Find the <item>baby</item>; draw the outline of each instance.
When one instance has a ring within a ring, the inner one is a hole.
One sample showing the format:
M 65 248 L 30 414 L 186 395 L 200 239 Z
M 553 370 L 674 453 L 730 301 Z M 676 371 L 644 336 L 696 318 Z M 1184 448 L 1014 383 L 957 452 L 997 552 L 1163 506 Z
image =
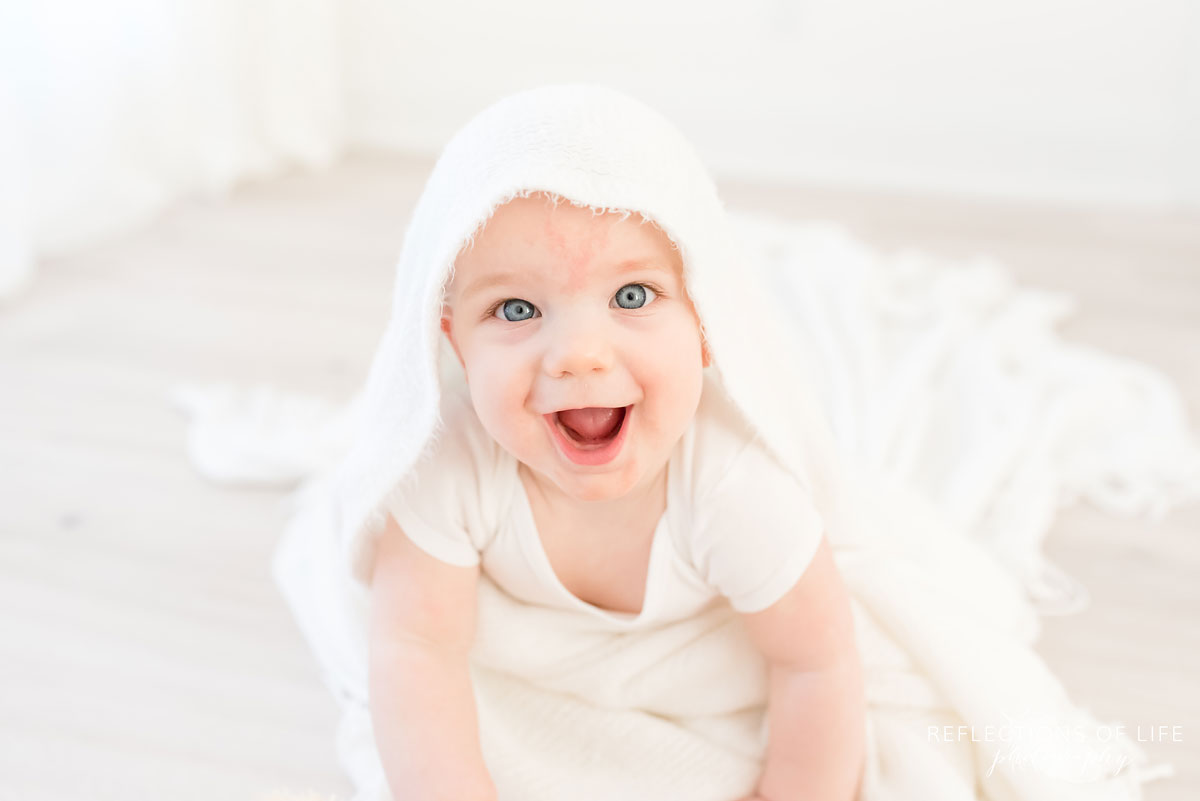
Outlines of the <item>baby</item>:
M 496 799 L 497 789 L 484 762 L 468 658 L 475 638 L 480 572 L 520 599 L 586 614 L 619 632 L 695 615 L 723 597 L 742 615 L 749 637 L 769 667 L 768 742 L 754 799 L 855 799 L 864 761 L 864 697 L 849 601 L 806 490 L 764 448 L 707 370 L 713 363 L 702 321 L 690 296 L 684 254 L 652 219 L 590 208 L 549 192 L 530 191 L 501 203 L 457 255 L 445 291 L 439 327 L 462 369 L 466 392 L 443 400 L 443 431 L 387 502 L 388 515 L 370 561 L 369 704 L 380 759 L 395 799 Z

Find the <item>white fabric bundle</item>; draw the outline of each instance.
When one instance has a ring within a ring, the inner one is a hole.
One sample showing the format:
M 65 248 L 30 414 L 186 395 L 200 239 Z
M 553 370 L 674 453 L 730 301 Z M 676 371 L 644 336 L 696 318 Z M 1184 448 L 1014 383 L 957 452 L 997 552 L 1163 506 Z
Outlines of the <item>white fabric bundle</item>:
M 861 799 L 1134 799 L 1150 775 L 1137 748 L 1074 706 L 1031 648 L 1038 621 L 1017 574 L 1039 599 L 1069 608 L 1083 597 L 1042 561 L 1038 545 L 1064 490 L 1102 500 L 1113 473 L 1157 511 L 1200 487 L 1200 460 L 1187 435 L 1174 395 L 1160 378 L 1055 343 L 1035 295 L 1010 292 L 994 271 L 937 269 L 920 259 L 888 264 L 831 229 L 727 216 L 699 159 L 670 123 L 630 98 L 599 86 L 554 86 L 509 97 L 475 117 L 446 147 L 413 215 L 399 267 L 392 315 L 362 397 L 324 428 L 307 412 L 308 432 L 274 426 L 256 448 L 202 449 L 220 438 L 221 424 L 192 440 L 213 476 L 262 480 L 273 463 L 278 478 L 303 477 L 328 460 L 330 441 L 347 439 L 348 455 L 311 479 L 296 496 L 294 517 L 276 556 L 275 575 L 344 710 L 339 749 L 363 800 L 388 798 L 366 710 L 366 593 L 350 576 L 362 536 L 379 522 L 380 503 L 437 433 L 440 387 L 461 377 L 437 330 L 442 288 L 455 255 L 502 201 L 530 191 L 547 191 L 595 208 L 634 211 L 654 220 L 676 243 L 721 383 L 740 411 L 782 462 L 809 482 L 852 596 L 868 688 L 869 756 Z M 484 755 L 503 799 L 733 799 L 749 791 L 762 766 L 765 669 L 729 608 L 662 628 L 618 636 L 590 630 L 583 618 L 517 602 L 481 578 L 479 635 L 472 657 Z M 1113 389 L 1107 414 L 1073 430 L 1052 404 L 1069 407 L 1071 385 L 1049 369 Z M 195 391 L 182 397 L 203 427 L 209 403 Z M 1005 393 L 995 393 L 1005 363 L 1018 367 Z M 1152 421 L 1137 417 L 1154 400 L 1163 413 Z M 1002 405 L 1016 420 L 983 418 Z M 1004 450 L 1039 442 L 1038 452 Z M 948 737 L 938 726 L 968 726 Z M 1115 426 L 1132 423 L 1118 443 Z

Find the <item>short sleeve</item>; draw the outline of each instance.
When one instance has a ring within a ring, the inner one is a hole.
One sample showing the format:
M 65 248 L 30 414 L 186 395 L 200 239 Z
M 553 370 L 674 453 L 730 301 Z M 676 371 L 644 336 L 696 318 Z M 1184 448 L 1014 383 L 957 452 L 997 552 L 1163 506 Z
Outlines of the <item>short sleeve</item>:
M 391 490 L 381 504 L 383 510 L 392 517 L 410 540 L 428 554 L 444 562 L 468 568 L 481 562 L 480 552 L 491 538 L 494 515 L 489 513 L 489 500 L 496 494 L 496 445 L 479 421 L 469 400 L 464 397 L 444 398 L 441 428 L 407 476 Z M 374 556 L 374 542 L 362 542 L 357 550 L 361 553 L 351 561 L 359 578 L 368 575 Z
M 693 545 L 696 568 L 705 581 L 728 600 L 736 612 L 747 613 L 765 610 L 792 588 L 807 569 L 824 535 L 824 522 L 813 502 L 808 488 L 777 462 L 757 439 L 744 448 L 708 496 L 698 498 Z

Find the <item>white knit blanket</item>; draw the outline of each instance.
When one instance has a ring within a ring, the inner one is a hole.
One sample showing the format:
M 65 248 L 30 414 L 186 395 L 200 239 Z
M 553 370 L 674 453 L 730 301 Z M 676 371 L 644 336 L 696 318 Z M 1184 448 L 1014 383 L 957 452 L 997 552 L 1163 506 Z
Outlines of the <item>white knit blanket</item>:
M 852 593 L 868 692 L 869 755 L 861 801 L 896 799 L 1139 799 L 1140 783 L 1164 772 L 1147 766 L 1135 745 L 1077 707 L 1032 649 L 1040 612 L 1068 612 L 1087 604 L 1084 589 L 1043 560 L 1041 543 L 1059 507 L 1084 497 L 1110 514 L 1158 516 L 1174 505 L 1200 496 L 1200 454 L 1173 386 L 1151 368 L 1061 340 L 1052 327 L 1069 309 L 1068 297 L 1014 286 L 998 264 L 945 263 L 917 254 L 889 257 L 872 252 L 835 226 L 737 216 L 739 234 L 756 252 L 783 308 L 804 308 L 796 331 L 822 359 L 820 381 L 839 445 L 860 472 L 870 541 L 836 550 L 836 558 Z M 650 631 L 618 635 L 592 630 L 581 616 L 520 603 L 482 578 L 478 637 L 472 656 L 482 744 L 502 801 L 674 799 L 732 801 L 751 791 L 762 765 L 765 670 L 728 605 L 715 606 L 702 616 Z M 193 415 L 188 450 L 201 473 L 222 483 L 309 481 L 294 498 L 298 511 L 275 556 L 276 578 L 343 709 L 338 754 L 358 787 L 357 801 L 388 799 L 365 707 L 365 595 L 344 572 L 327 568 L 340 563 L 324 488 L 357 410 L 265 388 L 247 394 L 225 387 L 185 387 L 175 397 Z

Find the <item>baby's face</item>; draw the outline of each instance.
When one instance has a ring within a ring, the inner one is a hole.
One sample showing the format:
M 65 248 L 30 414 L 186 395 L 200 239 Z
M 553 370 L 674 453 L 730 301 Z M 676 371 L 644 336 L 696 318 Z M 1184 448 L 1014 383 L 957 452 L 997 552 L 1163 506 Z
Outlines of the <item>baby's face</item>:
M 667 236 L 637 215 L 600 214 L 562 201 L 555 207 L 544 194 L 515 199 L 496 210 L 469 250 L 458 255 L 441 323 L 465 371 L 473 404 L 482 423 L 497 442 L 542 479 L 548 479 L 569 496 L 582 501 L 618 499 L 636 488 L 651 486 L 697 410 L 707 358 L 694 308 L 685 294 L 680 257 Z

